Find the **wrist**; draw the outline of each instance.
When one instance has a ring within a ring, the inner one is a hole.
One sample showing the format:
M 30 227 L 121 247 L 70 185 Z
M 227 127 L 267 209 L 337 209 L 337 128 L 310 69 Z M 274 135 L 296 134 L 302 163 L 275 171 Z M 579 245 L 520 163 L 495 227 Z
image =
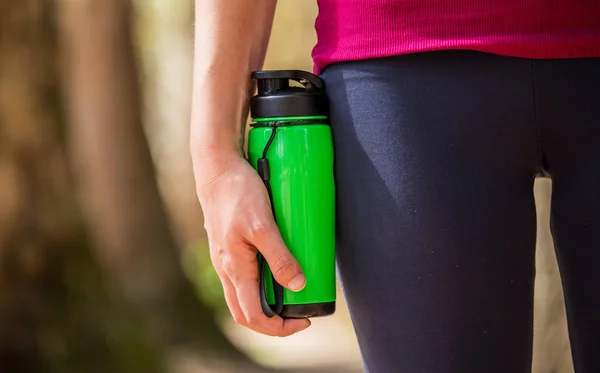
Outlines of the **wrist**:
M 225 174 L 232 169 L 238 166 L 240 161 L 246 161 L 241 150 L 218 147 L 199 146 L 192 149 L 192 161 L 194 174 L 198 196 L 202 203 L 203 196 L 210 192 L 212 186 Z

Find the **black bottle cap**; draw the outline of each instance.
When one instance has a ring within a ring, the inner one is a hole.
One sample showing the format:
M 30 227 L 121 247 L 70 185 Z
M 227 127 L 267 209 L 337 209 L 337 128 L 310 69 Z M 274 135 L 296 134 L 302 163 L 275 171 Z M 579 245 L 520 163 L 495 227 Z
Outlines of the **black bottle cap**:
M 303 116 L 328 116 L 328 105 L 323 80 L 319 77 L 306 71 L 296 70 L 266 70 L 253 72 L 251 78 L 257 81 L 257 94 L 250 99 L 251 118 L 257 118 Z M 290 86 L 290 81 L 301 83 L 302 87 Z

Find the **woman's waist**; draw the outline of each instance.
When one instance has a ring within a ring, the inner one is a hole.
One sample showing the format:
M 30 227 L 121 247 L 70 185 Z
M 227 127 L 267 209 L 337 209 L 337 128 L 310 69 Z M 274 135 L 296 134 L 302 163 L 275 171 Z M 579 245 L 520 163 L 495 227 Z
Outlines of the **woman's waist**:
M 505 0 L 501 2 L 494 0 L 430 1 L 418 0 L 382 0 L 362 1 L 320 0 L 316 28 L 318 41 L 313 51 L 317 72 L 325 64 L 346 59 L 372 57 L 432 50 L 455 49 L 471 49 L 520 57 L 541 58 L 589 57 L 600 55 L 600 3 L 596 0 L 558 0 L 551 2 L 540 0 Z

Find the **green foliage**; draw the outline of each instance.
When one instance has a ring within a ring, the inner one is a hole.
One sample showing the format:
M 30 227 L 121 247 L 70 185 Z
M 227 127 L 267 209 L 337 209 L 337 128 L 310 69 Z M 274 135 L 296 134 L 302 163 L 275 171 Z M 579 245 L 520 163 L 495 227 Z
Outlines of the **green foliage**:
M 36 302 L 39 313 L 28 319 L 28 328 L 21 331 L 29 336 L 29 345 L 16 348 L 12 356 L 13 369 L 6 372 L 31 373 L 35 372 L 54 373 L 108 373 L 165 373 L 164 362 L 159 348 L 152 341 L 138 312 L 130 307 L 119 297 L 114 297 L 114 290 L 109 285 L 105 275 L 90 253 L 90 246 L 85 236 L 66 235 L 55 245 L 46 244 L 42 248 L 48 255 L 43 258 L 47 261 L 45 275 L 38 280 L 44 282 Z M 0 365 L 7 364 L 6 355 L 4 360 L 0 359 Z M 29 297 L 36 293 L 29 292 Z

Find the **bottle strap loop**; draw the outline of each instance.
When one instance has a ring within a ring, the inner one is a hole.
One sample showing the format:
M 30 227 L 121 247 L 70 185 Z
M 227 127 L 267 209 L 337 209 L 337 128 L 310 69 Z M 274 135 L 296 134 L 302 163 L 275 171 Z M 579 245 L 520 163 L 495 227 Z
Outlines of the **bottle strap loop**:
M 283 308 L 283 286 L 278 283 L 271 273 L 271 279 L 273 287 L 275 300 L 275 305 L 273 308 L 268 302 L 266 294 L 265 273 L 267 264 L 266 260 L 260 252 L 258 253 L 259 271 L 259 279 L 260 301 L 262 309 L 266 316 L 270 318 L 281 313 Z M 267 190 L 273 216 L 276 222 L 276 217 L 272 191 L 270 183 L 270 169 L 269 162 L 267 158 L 267 153 L 275 138 L 277 126 L 272 125 L 272 131 L 269 139 L 266 144 L 261 158 L 257 162 L 259 176 L 260 176 Z

